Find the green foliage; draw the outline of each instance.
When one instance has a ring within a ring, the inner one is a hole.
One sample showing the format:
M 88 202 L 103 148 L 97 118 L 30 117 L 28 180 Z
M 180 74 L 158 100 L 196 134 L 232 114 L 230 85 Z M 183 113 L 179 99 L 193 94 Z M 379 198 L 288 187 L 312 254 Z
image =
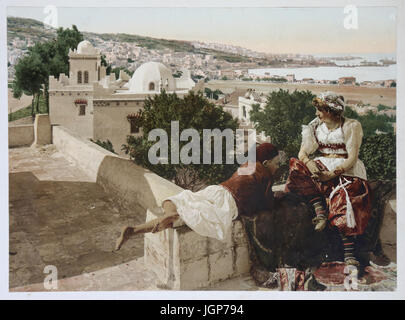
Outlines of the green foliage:
M 92 139 L 89 140 L 96 144 L 109 151 L 115 154 L 117 154 L 116 153 L 113 148 L 113 146 L 110 140 L 107 139 L 107 141 L 100 141 L 98 138 L 96 142 Z
M 181 70 L 177 70 L 176 73 L 172 74 L 174 78 L 180 78 L 182 76 L 183 72 Z
M 31 54 L 27 55 L 20 59 L 18 63 L 15 67 L 15 77 L 13 83 L 13 94 L 15 98 L 20 98 L 23 92 L 27 95 L 35 95 L 40 93 L 42 85 L 46 80 L 47 75 L 47 70 L 42 62 L 41 57 L 38 53 L 32 52 Z
M 377 109 L 378 111 L 387 110 L 391 108 L 387 106 L 382 104 L 378 104 Z
M 202 76 L 200 75 L 191 75 L 191 79 L 195 82 L 197 83 L 198 82 L 205 77 Z M 204 81 L 205 82 L 206 82 L 210 79 L 209 78 L 205 78 Z
M 107 62 L 106 57 L 105 55 L 101 55 L 101 65 L 105 67 L 106 67 L 106 75 L 110 75 L 110 74 L 112 70 L 112 65 Z
M 369 180 L 396 180 L 396 136 L 393 133 L 376 135 L 363 138 L 363 142 L 360 149 L 359 158 L 364 162 Z
M 366 137 L 370 136 L 375 135 L 377 131 L 388 133 L 393 133 L 393 128 L 391 123 L 395 121 L 395 117 L 391 117 L 387 115 L 383 114 L 384 115 L 374 114 L 371 110 L 365 115 L 360 116 L 358 113 L 349 107 L 345 107 L 345 117 L 356 119 L 361 123 L 363 131 L 363 135 Z
M 218 100 L 219 96 L 217 95 L 222 94 L 224 93 L 222 91 L 218 89 L 214 90 L 214 91 L 209 88 L 204 88 L 204 93 L 207 98 L 209 98 L 213 99 Z
M 356 111 L 349 107 L 345 107 L 344 116 L 345 117 L 353 119 L 357 119 L 357 121 L 360 117 L 360 116 Z
M 301 142 L 301 132 L 303 124 L 308 124 L 311 120 L 315 118 L 315 109 L 312 105 L 312 100 L 315 96 L 309 91 L 300 91 L 296 90 L 291 93 L 287 90 L 282 90 L 271 92 L 267 99 L 267 103 L 262 111 L 258 104 L 252 106 L 252 110 L 250 113 L 250 119 L 256 124 L 255 126 L 258 132 L 264 131 L 267 135 L 271 137 L 272 142 L 281 150 L 285 151 L 288 158 L 292 157 L 296 157 L 299 151 Z
M 132 77 L 132 76 L 134 72 L 135 71 L 131 71 L 124 67 L 116 67 L 111 70 L 111 72 L 115 74 L 115 78 L 118 79 L 119 77 L 120 71 L 122 70 L 126 73 L 131 77 Z
M 143 134 L 141 137 L 127 136 L 127 144 L 123 145 L 122 149 L 137 163 L 170 180 L 176 180 L 176 172 L 186 167 L 196 173 L 200 179 L 208 184 L 215 184 L 223 181 L 230 177 L 237 167 L 237 164 L 233 165 L 220 164 L 191 164 L 187 165 L 181 164 L 171 164 L 171 147 L 169 143 L 169 164 L 158 164 L 154 165 L 149 162 L 148 154 L 149 148 L 157 142 L 148 140 L 148 136 L 150 131 L 157 128 L 162 129 L 168 134 L 169 142 L 171 141 L 171 121 L 179 121 L 180 133 L 185 129 L 192 128 L 196 129 L 199 133 L 200 137 L 201 157 L 200 162 L 202 163 L 202 155 L 203 129 L 213 129 L 217 128 L 223 130 L 228 128 L 235 131 L 238 126 L 237 121 L 220 107 L 216 106 L 203 97 L 201 93 L 197 94 L 191 92 L 183 98 L 178 97 L 175 93 L 168 95 L 164 90 L 161 94 L 150 97 L 145 101 L 144 108 L 141 114 Z M 183 145 L 188 143 L 189 142 L 180 142 L 180 151 Z M 223 157 L 225 160 L 225 152 L 223 152 Z M 182 186 L 191 188 L 193 186 Z M 225 142 L 222 147 L 225 148 Z
M 386 133 L 393 133 L 393 128 L 391 124 L 391 117 L 388 116 L 384 114 L 382 115 L 374 114 L 374 113 L 370 111 L 365 115 L 360 117 L 359 120 L 361 122 L 363 129 L 364 136 L 366 137 L 374 135 L 378 131 Z
M 79 31 L 75 25 L 72 25 L 72 29 L 67 28 L 63 29 L 62 27 L 58 28 L 56 41 L 54 44 L 56 52 L 56 56 L 58 56 L 63 63 L 66 68 L 66 74 L 68 74 L 69 59 L 68 54 L 70 49 L 76 49 L 78 44 L 83 40 L 83 35 Z
M 220 79 L 223 80 L 228 80 L 228 77 L 226 76 L 224 76 Z

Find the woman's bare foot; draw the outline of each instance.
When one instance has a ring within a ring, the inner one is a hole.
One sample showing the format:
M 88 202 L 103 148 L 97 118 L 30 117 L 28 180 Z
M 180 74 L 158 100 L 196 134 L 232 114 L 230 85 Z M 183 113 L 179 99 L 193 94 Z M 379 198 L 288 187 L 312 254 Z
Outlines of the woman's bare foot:
M 117 252 L 121 247 L 130 237 L 130 236 L 134 235 L 135 231 L 134 233 L 135 229 L 134 228 L 129 226 L 124 226 L 126 227 L 123 227 L 120 237 L 117 239 L 115 249 Z

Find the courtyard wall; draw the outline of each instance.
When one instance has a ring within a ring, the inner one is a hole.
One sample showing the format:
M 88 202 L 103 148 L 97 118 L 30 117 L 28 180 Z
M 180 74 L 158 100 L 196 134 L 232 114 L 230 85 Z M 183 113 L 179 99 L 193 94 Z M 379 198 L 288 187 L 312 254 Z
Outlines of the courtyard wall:
M 30 146 L 34 141 L 34 124 L 26 124 L 24 125 L 10 125 L 8 129 L 9 148 L 10 147 L 17 147 Z

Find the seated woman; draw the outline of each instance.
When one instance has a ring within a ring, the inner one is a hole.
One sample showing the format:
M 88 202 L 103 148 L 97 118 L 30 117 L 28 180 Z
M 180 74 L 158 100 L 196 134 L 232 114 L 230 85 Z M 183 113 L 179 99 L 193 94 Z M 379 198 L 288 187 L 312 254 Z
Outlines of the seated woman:
M 314 220 L 315 230 L 320 231 L 324 229 L 328 220 L 332 226 L 338 230 L 343 243 L 345 264 L 359 266 L 359 262 L 356 256 L 355 247 L 356 236 L 363 234 L 370 218 L 371 206 L 371 198 L 364 165 L 358 156 L 363 134 L 361 124 L 356 120 L 342 117 L 344 109 L 344 98 L 331 92 L 321 94 L 313 100 L 313 104 L 317 110 L 315 119 L 303 127 L 301 148 L 298 156 L 299 160 L 294 158 L 290 159 L 290 171 L 285 190 L 297 193 L 304 196 L 313 206 L 316 214 Z M 320 155 L 312 159 L 308 157 L 316 151 L 320 151 Z
M 125 226 L 116 244 L 116 250 L 120 249 L 123 244 L 130 237 L 135 234 L 161 231 L 172 226 L 175 221 L 180 218 L 193 230 L 201 235 L 223 240 L 231 229 L 232 222 L 238 215 L 251 216 L 261 210 L 269 209 L 273 200 L 272 183 L 272 178 L 279 167 L 278 149 L 270 143 L 264 143 L 256 148 L 256 157 L 255 170 L 252 174 L 240 175 L 237 170 L 231 178 L 219 185 L 213 185 L 195 193 L 188 190 L 183 191 L 177 195 L 165 199 L 162 204 L 164 215 L 158 218 L 137 226 Z M 245 163 L 241 167 L 246 167 L 249 163 Z

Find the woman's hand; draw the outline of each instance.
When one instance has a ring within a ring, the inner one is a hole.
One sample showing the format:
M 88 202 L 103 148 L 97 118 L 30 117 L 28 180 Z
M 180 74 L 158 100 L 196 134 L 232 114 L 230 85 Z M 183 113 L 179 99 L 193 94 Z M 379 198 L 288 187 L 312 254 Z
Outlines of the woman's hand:
M 318 178 L 321 182 L 325 182 L 331 180 L 336 177 L 335 173 L 330 171 L 324 171 L 319 174 L 319 178 Z

